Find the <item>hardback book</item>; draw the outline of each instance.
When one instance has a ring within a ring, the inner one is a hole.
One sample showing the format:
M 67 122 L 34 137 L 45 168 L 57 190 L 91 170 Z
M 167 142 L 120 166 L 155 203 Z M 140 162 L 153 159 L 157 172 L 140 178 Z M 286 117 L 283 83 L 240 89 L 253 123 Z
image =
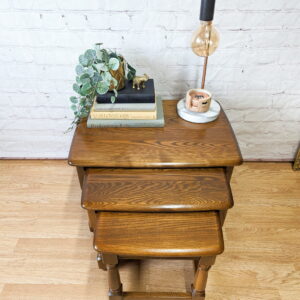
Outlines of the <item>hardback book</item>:
M 120 119 L 122 120 L 102 119 L 92 119 L 90 115 L 87 121 L 87 128 L 97 128 L 118 127 L 164 127 L 165 122 L 164 119 L 163 107 L 162 102 L 160 99 L 156 99 L 157 107 L 157 118 L 152 120 L 128 120 Z
M 121 112 L 124 111 L 153 111 L 157 108 L 155 103 L 120 103 L 122 104 L 116 103 L 99 103 L 95 102 L 94 105 L 94 111 L 117 111 Z
M 155 103 L 155 94 L 154 83 L 153 79 L 149 79 L 145 84 L 146 87 L 139 90 L 136 89 L 132 87 L 132 82 L 130 81 L 126 81 L 125 86 L 123 89 L 118 91 L 118 95 L 116 98 L 115 103 L 117 104 L 132 103 Z M 111 96 L 114 96 L 114 92 L 112 91 L 102 95 L 98 95 L 96 99 L 96 103 L 102 104 L 106 103 L 111 104 Z
M 151 111 L 95 111 L 94 106 L 91 109 L 90 115 L 91 119 L 115 119 L 120 120 L 118 119 L 131 120 L 149 120 L 156 119 L 157 117 L 157 113 L 156 109 Z

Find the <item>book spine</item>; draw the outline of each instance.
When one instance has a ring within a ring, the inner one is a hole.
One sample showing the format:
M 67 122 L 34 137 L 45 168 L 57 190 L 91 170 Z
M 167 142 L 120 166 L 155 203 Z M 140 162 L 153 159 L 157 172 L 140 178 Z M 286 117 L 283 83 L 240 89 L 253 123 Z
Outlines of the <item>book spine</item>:
M 130 97 L 127 96 L 129 95 L 123 95 L 121 93 L 118 97 L 117 96 L 116 103 L 120 104 L 121 103 L 153 103 L 155 102 L 155 98 L 154 96 L 150 94 L 136 95 L 130 95 Z M 98 95 L 96 99 L 96 102 L 100 104 L 111 104 L 111 96 L 106 94 L 104 95 Z
M 156 119 L 157 115 L 156 116 L 156 111 L 151 112 L 139 112 L 135 111 L 127 112 L 106 112 L 92 111 L 90 115 L 91 115 L 91 119 L 113 119 L 117 120 L 121 119 L 126 120 L 132 120 L 130 119 L 137 120 L 149 120 Z
M 120 112 L 127 111 L 154 111 L 156 107 L 156 105 L 155 103 L 151 103 L 139 104 L 141 103 L 133 104 L 129 103 L 131 104 L 126 103 L 122 104 L 99 104 L 95 102 L 94 106 L 94 110 L 97 111 L 116 111 Z
M 121 120 L 118 122 L 111 120 L 101 120 L 103 121 L 89 119 L 87 123 L 87 128 L 105 128 L 109 127 L 114 128 L 120 128 L 125 127 L 138 128 L 142 127 L 146 128 L 163 127 L 164 127 L 164 120 L 136 120 L 140 122 L 132 122 L 132 120 Z M 106 122 L 108 121 L 113 121 L 111 122 Z

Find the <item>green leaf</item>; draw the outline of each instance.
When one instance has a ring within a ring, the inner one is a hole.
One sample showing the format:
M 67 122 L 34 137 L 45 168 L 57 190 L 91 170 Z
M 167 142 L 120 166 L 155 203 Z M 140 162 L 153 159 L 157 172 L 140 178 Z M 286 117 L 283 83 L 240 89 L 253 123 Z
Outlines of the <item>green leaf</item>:
M 73 86 L 73 90 L 78 93 L 80 93 L 80 88 L 78 84 L 74 83 Z
M 80 55 L 79 57 L 79 61 L 82 66 L 87 67 L 89 65 L 89 61 L 84 55 Z
M 78 101 L 77 97 L 73 96 L 71 98 L 70 96 L 70 101 L 75 104 L 79 102 Z
M 84 73 L 84 69 L 82 65 L 77 65 L 75 69 L 76 70 L 76 74 L 80 76 L 81 75 Z
M 80 115 L 83 116 L 84 114 L 88 114 L 89 110 L 84 107 L 81 107 L 80 111 Z
M 102 74 L 103 80 L 104 81 L 108 83 L 106 84 L 110 84 L 110 82 L 111 82 L 113 77 L 112 76 L 109 72 L 106 72 Z
M 80 80 L 82 84 L 89 82 L 90 82 L 91 78 L 89 75 L 90 74 L 85 73 L 80 76 Z
M 90 83 L 88 82 L 84 83 L 84 84 L 81 89 L 81 94 L 85 96 L 86 95 L 90 94 L 91 93 L 93 89 Z
M 93 101 L 89 101 L 91 102 L 87 102 L 85 105 L 85 107 L 89 109 L 89 107 L 90 109 L 93 103 Z
M 95 59 L 96 57 L 96 51 L 92 49 L 89 49 L 85 51 L 84 56 L 90 61 Z
M 115 96 L 111 96 L 111 103 L 114 103 L 116 99 Z
M 111 52 L 109 55 L 110 58 L 115 58 L 119 60 L 119 57 L 115 52 Z
M 107 93 L 109 89 L 109 85 L 107 85 L 107 83 L 103 81 L 101 81 L 97 83 L 97 87 L 96 90 L 98 94 L 105 94 Z
M 86 101 L 86 97 L 81 97 L 80 101 L 80 105 L 85 105 Z
M 108 64 L 109 60 L 109 55 L 106 49 L 102 49 L 101 52 L 102 50 L 102 59 L 105 64 Z
M 95 45 L 96 57 L 97 59 L 102 60 L 103 55 L 101 49 L 101 47 L 103 43 L 96 43 Z
M 91 84 L 89 83 L 91 83 L 91 79 L 89 78 L 86 78 L 82 79 L 81 83 L 82 81 L 82 85 L 86 84 L 87 83 Z
M 106 71 L 104 72 L 108 71 L 108 67 L 103 63 L 96 63 L 98 64 L 93 64 L 93 68 L 94 66 L 99 73 L 102 71 Z
M 92 84 L 91 86 L 90 82 L 88 82 L 84 84 L 82 88 L 87 89 L 91 89 L 92 88 Z
M 87 117 L 89 112 L 86 111 L 81 113 L 81 118 L 83 118 Z
M 88 75 L 90 77 L 92 77 L 93 76 L 95 72 L 93 68 L 91 67 L 87 67 L 89 68 L 85 69 L 84 73 Z
M 135 72 L 131 72 L 131 71 L 127 73 L 127 78 L 129 81 L 134 79 L 135 75 Z
M 83 82 L 87 79 L 90 79 L 90 76 L 86 73 L 82 74 L 80 77 L 80 81 Z
M 113 70 L 114 71 L 118 70 L 118 69 L 120 65 L 120 63 L 118 59 L 113 57 L 114 58 L 110 58 L 109 61 L 109 62 L 108 66 L 109 64 L 109 69 Z
M 95 72 L 93 77 L 92 78 L 93 83 L 95 84 L 102 80 L 102 77 L 99 73 Z
M 97 49 L 96 52 L 96 58 L 101 61 L 102 61 L 103 57 L 102 51 L 99 49 Z
M 83 96 L 88 96 L 88 92 L 84 90 L 81 90 L 80 94 Z
M 76 76 L 76 83 L 79 85 L 83 84 L 82 83 L 80 79 L 80 77 Z
M 128 69 L 127 78 L 128 80 L 132 80 L 135 76 L 136 74 L 136 70 L 129 64 L 127 64 Z
M 77 109 L 77 107 L 74 103 L 72 106 L 71 104 L 71 109 L 74 111 L 78 110 Z

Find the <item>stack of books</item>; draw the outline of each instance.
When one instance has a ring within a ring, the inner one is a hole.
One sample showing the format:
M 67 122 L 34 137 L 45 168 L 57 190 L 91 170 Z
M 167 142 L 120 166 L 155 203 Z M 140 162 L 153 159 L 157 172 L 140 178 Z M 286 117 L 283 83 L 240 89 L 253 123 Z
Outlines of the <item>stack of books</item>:
M 104 95 L 98 95 L 91 109 L 87 124 L 87 128 L 116 127 L 164 127 L 164 119 L 162 103 L 161 99 L 155 96 L 154 81 L 151 79 L 146 82 L 146 88 L 138 90 L 133 88 L 131 82 L 126 82 L 125 88 L 119 91 L 115 103 L 111 103 L 111 98 L 114 94 L 112 91 Z

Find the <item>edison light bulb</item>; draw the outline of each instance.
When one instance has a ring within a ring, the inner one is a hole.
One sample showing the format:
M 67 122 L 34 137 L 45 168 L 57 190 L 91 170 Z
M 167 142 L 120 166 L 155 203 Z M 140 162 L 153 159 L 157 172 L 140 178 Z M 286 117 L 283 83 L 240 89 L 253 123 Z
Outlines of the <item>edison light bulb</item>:
M 191 46 L 194 53 L 199 56 L 205 57 L 209 56 L 214 53 L 218 46 L 219 42 L 219 34 L 217 30 L 215 28 L 212 23 L 212 21 L 201 21 L 200 27 L 198 29 L 194 34 L 192 40 Z

